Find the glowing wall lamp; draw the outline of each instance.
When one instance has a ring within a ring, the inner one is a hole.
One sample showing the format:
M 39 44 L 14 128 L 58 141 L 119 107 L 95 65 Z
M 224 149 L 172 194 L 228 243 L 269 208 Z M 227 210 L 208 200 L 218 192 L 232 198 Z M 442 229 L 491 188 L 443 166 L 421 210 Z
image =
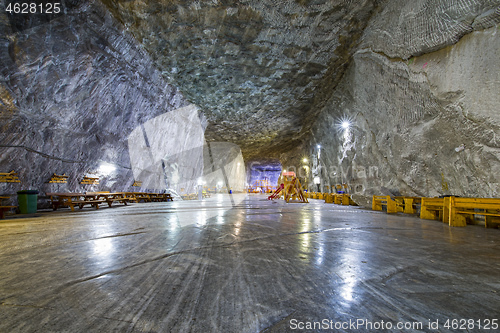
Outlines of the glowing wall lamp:
M 349 129 L 351 125 L 349 121 L 346 120 L 342 122 L 341 127 L 344 129 Z

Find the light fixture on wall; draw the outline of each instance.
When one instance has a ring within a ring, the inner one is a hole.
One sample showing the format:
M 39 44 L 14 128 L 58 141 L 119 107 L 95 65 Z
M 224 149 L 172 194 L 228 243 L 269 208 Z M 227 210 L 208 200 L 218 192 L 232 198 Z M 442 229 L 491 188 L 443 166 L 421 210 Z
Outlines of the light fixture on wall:
M 343 116 L 337 119 L 336 118 L 335 125 L 338 131 L 343 131 L 341 130 L 348 131 L 349 131 L 352 126 L 353 126 L 355 118 L 347 115 L 343 115 Z

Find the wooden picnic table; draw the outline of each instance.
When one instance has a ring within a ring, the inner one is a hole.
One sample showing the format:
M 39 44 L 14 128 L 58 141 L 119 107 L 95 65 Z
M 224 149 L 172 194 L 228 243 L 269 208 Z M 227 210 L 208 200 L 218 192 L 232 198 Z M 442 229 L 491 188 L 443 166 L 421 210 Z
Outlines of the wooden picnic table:
M 173 201 L 172 195 L 166 193 L 162 194 L 156 193 L 130 192 L 97 192 L 75 193 L 63 193 L 46 193 L 50 198 L 53 210 L 56 210 L 60 207 L 69 207 L 73 212 L 76 205 L 81 209 L 86 205 L 90 205 L 98 209 L 100 204 L 107 203 L 111 207 L 114 202 L 120 202 L 126 205 L 130 202 L 138 202 L 143 199 L 145 202 Z
M 76 205 L 81 209 L 86 205 L 90 205 L 98 210 L 99 204 L 106 203 L 111 207 L 114 201 L 121 202 L 126 205 L 131 201 L 137 201 L 136 199 L 126 195 L 126 192 L 117 192 L 113 193 L 105 192 L 89 192 L 85 193 L 47 193 L 50 198 L 52 204 L 53 210 L 57 210 L 60 207 L 69 207 L 73 212 Z
M 173 197 L 168 193 L 155 193 L 135 192 L 127 192 L 125 193 L 129 194 L 137 199 L 137 203 L 138 202 L 142 200 L 145 202 L 156 202 L 169 201 L 173 201 Z
M 121 192 L 107 193 L 99 192 L 91 193 L 87 192 L 85 196 L 89 196 L 94 195 L 94 200 L 103 200 L 111 207 L 113 202 L 117 201 L 122 203 L 126 206 L 128 202 L 133 201 L 137 202 L 137 198 L 127 195 L 127 192 Z

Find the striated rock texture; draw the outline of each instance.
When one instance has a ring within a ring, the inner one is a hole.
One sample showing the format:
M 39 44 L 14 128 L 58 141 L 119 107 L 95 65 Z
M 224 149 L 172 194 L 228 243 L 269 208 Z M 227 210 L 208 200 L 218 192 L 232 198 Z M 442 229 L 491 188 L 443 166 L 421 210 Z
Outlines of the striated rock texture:
M 132 130 L 153 117 L 187 104 L 183 96 L 176 88 L 169 85 L 154 67 L 146 53 L 138 47 L 136 42 L 117 25 L 104 6 L 86 5 L 50 21 L 23 29 L 18 29 L 9 25 L 6 15 L 2 12 L 0 19 L 3 30 L 0 41 L 0 115 L 1 121 L 0 144 L 0 173 L 14 170 L 19 173 L 22 184 L 0 184 L 0 193 L 14 193 L 18 189 L 34 188 L 44 191 L 130 190 L 134 179 L 130 165 L 127 140 Z M 68 184 L 46 184 L 53 173 L 70 175 Z M 79 181 L 86 175 L 102 178 L 98 186 L 79 185 Z M 111 163 L 115 170 L 104 170 L 100 167 L 103 162 Z
M 348 182 L 359 203 L 368 205 L 372 194 L 410 195 L 429 196 L 446 195 L 500 197 L 500 115 L 498 111 L 500 107 L 500 71 L 498 59 L 500 48 L 499 27 L 494 25 L 500 19 L 498 2 L 463 1 L 454 5 L 452 1 L 422 2 L 421 11 L 407 4 L 401 12 L 385 10 L 368 26 L 361 48 L 355 54 L 348 70 L 317 121 L 308 150 L 308 155 L 317 156 L 316 144 L 322 144 L 321 167 L 313 170 L 313 175 L 320 174 L 324 188 L 335 183 Z M 406 20 L 411 15 L 416 15 L 414 19 L 429 23 L 419 37 L 413 33 L 406 37 L 394 32 L 409 29 L 418 21 Z M 465 31 L 470 32 L 455 44 L 427 54 L 422 53 L 453 43 Z M 387 22 L 401 22 L 399 28 L 389 24 L 385 30 L 380 28 L 383 20 Z M 439 35 L 433 22 L 441 22 L 441 39 L 426 38 Z M 344 120 L 350 121 L 351 127 L 345 130 L 341 125 Z M 446 15 L 455 21 L 442 22 L 438 19 Z M 420 17 L 430 11 L 435 14 L 426 16 L 427 22 Z M 407 60 L 401 60 L 413 54 L 422 54 Z M 487 29 L 472 31 L 476 27 Z
M 279 153 L 291 149 L 304 140 L 319 111 L 342 75 L 362 33 L 376 6 L 374 0 L 337 1 L 327 0 L 283 1 L 261 0 L 220 1 L 150 0 L 103 0 L 113 13 L 145 48 L 170 82 L 181 90 L 185 96 L 203 110 L 209 122 L 206 134 L 208 140 L 229 141 L 240 145 L 246 158 L 277 157 Z

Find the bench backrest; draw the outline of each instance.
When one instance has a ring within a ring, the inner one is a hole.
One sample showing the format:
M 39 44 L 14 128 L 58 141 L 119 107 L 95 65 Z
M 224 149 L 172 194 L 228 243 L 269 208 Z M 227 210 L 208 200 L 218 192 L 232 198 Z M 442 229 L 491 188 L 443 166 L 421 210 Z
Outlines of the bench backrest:
M 461 198 L 453 197 L 449 205 L 459 208 L 478 209 L 500 209 L 500 199 L 496 198 Z
M 430 206 L 443 206 L 444 202 L 444 198 L 427 198 L 423 197 L 421 200 L 421 205 Z

